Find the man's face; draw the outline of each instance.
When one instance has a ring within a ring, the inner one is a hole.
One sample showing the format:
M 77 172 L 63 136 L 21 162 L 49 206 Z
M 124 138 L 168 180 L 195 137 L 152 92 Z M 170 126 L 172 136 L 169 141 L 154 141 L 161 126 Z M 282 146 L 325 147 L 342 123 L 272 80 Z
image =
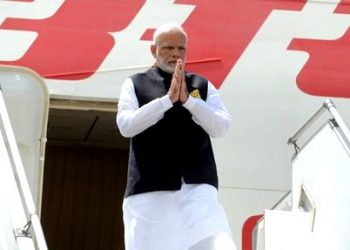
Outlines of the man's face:
M 173 30 L 166 33 L 162 33 L 158 38 L 156 44 L 151 46 L 152 53 L 156 60 L 156 64 L 163 70 L 169 73 L 173 73 L 175 69 L 176 63 L 178 59 L 182 59 L 184 64 L 186 58 L 187 40 L 185 34 L 177 30 Z

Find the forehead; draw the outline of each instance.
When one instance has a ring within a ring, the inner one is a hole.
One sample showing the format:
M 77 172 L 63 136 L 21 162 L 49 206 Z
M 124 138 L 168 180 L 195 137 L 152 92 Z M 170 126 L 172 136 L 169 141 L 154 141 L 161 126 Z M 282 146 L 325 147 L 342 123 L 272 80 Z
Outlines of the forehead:
M 173 44 L 181 44 L 183 45 L 187 43 L 187 39 L 185 34 L 179 30 L 174 29 L 174 30 L 167 31 L 160 34 L 159 35 L 157 41 L 158 44 L 164 43 Z

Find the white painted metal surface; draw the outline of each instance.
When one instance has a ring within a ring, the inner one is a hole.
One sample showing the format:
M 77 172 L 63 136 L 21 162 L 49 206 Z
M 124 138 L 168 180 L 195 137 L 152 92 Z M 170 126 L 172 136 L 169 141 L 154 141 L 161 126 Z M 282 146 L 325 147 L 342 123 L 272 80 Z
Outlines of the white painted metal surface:
M 0 213 L 0 243 L 1 249 L 25 249 L 23 250 L 38 249 L 43 250 L 47 249 L 38 214 L 33 198 L 33 192 L 36 196 L 37 204 L 40 203 L 42 176 L 42 168 L 44 148 L 43 140 L 45 135 L 46 127 L 48 105 L 47 107 L 48 97 L 47 92 L 39 77 L 27 69 L 10 67 L 0 67 L 0 84 L 1 88 L 0 97 L 0 126 L 1 130 L 0 143 L 0 159 L 1 163 L 0 168 L 1 175 L 0 186 L 0 198 L 1 204 Z M 12 107 L 12 111 L 11 120 L 8 113 Z M 12 128 L 12 124 L 17 124 L 17 130 Z M 29 183 L 27 176 L 31 176 L 31 187 Z M 18 145 L 22 145 L 22 152 L 19 151 Z M 23 162 L 29 159 L 25 165 Z M 16 134 L 16 130 L 21 132 Z
M 349 132 L 343 121 L 333 105 L 329 105 L 323 106 L 331 112 L 331 116 L 321 127 L 317 127 L 316 132 L 305 142 L 292 160 L 292 211 L 270 210 L 265 211 L 265 250 L 319 249 L 324 250 L 328 249 L 337 250 L 350 249 L 350 244 L 348 238 L 350 231 L 349 225 L 350 221 L 349 208 L 350 210 L 350 191 L 348 187 L 350 176 L 350 155 Z M 309 126 L 305 126 L 295 134 L 296 143 L 304 130 Z
M 25 169 L 29 184 L 36 207 L 40 208 L 41 204 L 41 195 L 43 168 L 45 152 L 46 135 L 48 114 L 48 107 L 49 97 L 46 85 L 40 77 L 31 70 L 21 67 L 0 66 L 0 83 L 7 111 L 16 140 L 20 155 Z

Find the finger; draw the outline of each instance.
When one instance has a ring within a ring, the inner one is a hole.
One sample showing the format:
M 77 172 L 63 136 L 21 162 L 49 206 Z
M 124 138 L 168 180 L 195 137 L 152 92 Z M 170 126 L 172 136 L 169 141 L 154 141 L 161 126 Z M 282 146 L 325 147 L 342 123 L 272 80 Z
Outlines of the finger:
M 183 71 L 183 64 L 181 59 L 178 59 L 176 62 L 176 64 L 174 72 L 175 74 L 175 72 L 180 73 Z
M 181 66 L 178 64 L 177 63 L 175 70 L 173 74 L 173 79 L 177 82 L 175 83 L 180 84 L 182 79 L 182 74 L 183 74 L 180 68 Z
M 177 65 L 180 71 L 182 71 L 182 67 L 183 69 L 182 65 L 183 67 L 182 59 L 178 59 L 177 61 Z

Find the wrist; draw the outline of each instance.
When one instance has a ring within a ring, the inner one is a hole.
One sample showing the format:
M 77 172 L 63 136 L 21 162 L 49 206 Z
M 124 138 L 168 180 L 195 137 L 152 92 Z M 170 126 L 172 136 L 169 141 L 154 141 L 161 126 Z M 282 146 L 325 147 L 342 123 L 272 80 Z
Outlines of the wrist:
M 168 93 L 169 94 L 167 94 L 172 104 L 173 103 L 174 104 L 177 100 L 175 96 Z

